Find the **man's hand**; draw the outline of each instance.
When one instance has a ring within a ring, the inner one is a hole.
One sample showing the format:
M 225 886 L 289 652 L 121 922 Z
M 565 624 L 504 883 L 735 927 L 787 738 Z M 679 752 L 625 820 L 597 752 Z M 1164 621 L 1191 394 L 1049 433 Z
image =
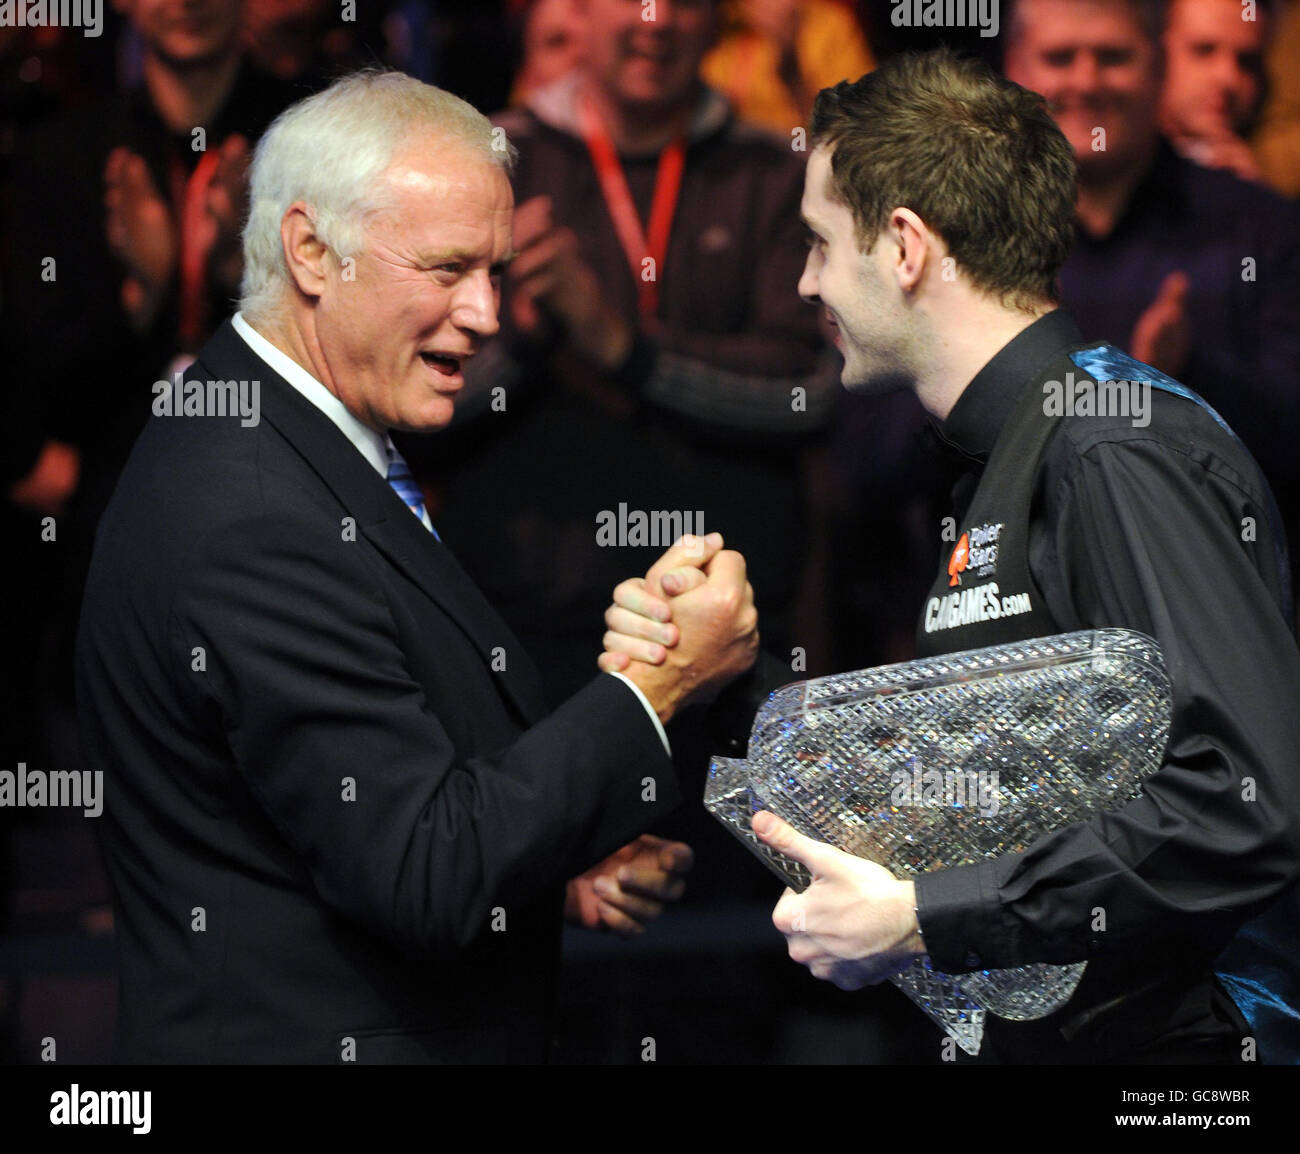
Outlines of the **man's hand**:
M 722 547 L 724 538 L 715 531 L 702 538 L 685 536 L 660 558 L 644 577 L 628 579 L 615 588 L 613 604 L 606 610 L 605 619 L 608 628 L 604 640 L 605 651 L 598 660 L 599 667 L 606 672 L 623 672 L 634 659 L 652 665 L 661 665 L 667 657 L 666 649 L 677 644 L 681 633 L 672 622 L 672 610 L 669 600 L 704 584 L 707 579 L 704 569 Z
M 62 516 L 68 501 L 76 490 L 80 477 L 80 454 L 74 446 L 53 439 L 45 442 L 36 462 L 27 475 L 12 484 L 9 489 L 9 498 L 17 505 L 35 513 Z
M 522 203 L 516 210 L 511 234 L 517 254 L 508 269 L 512 318 L 521 332 L 534 336 L 539 333 L 547 316 L 560 326 L 572 347 L 587 360 L 606 372 L 619 366 L 627 357 L 634 335 L 632 328 L 610 305 L 595 273 L 580 255 L 578 240 L 572 230 L 554 225 L 550 197 L 539 196 Z
M 243 270 L 241 236 L 248 191 L 248 180 L 251 157 L 247 139 L 239 134 L 233 134 L 222 143 L 219 153 L 219 163 L 206 192 L 206 206 L 208 217 L 212 223 L 212 231 L 204 247 L 212 273 L 218 283 L 233 293 L 238 289 Z
M 548 252 L 540 246 L 551 230 L 550 216 L 551 204 L 549 197 L 540 196 L 529 199 L 515 209 L 512 226 L 512 243 L 516 255 L 507 268 L 506 278 L 510 288 L 509 305 L 514 326 L 526 337 L 536 338 L 542 335 L 547 320 L 540 306 L 540 297 L 550 290 L 552 277 L 548 266 Z
M 1225 128 L 1221 135 L 1211 137 L 1183 138 L 1173 140 L 1174 145 L 1181 154 L 1198 164 L 1207 167 L 1227 169 L 1246 181 L 1262 183 L 1263 177 L 1250 145 L 1243 139 Z
M 764 810 L 753 817 L 752 828 L 764 843 L 807 866 L 812 875 L 812 883 L 802 895 L 787 889 L 773 911 L 773 923 L 787 939 L 790 959 L 807 966 L 813 975 L 848 991 L 883 981 L 926 952 L 915 914 L 915 888 L 912 882 L 896 879 L 883 867 L 802 835 L 775 815 Z
M 753 591 L 746 578 L 744 558 L 737 552 L 721 550 L 721 536 L 712 533 L 706 539 L 686 535 L 651 568 L 639 589 L 647 601 L 663 604 L 657 592 L 665 578 L 673 588 L 679 580 L 689 580 L 693 587 L 672 599 L 672 622 L 655 624 L 659 640 L 651 642 L 664 650 L 659 663 L 615 660 L 607 653 L 598 661 L 603 670 L 624 672 L 643 692 L 663 721 L 667 721 L 686 703 L 710 700 L 722 687 L 752 666 L 758 651 L 757 613 L 753 604 Z
M 685 844 L 645 834 L 567 884 L 565 915 L 568 922 L 590 929 L 606 930 L 629 938 L 643 933 L 647 924 L 662 914 L 664 903 L 679 901 L 685 889 L 685 876 L 693 866 L 694 852 Z
M 1143 313 L 1135 326 L 1130 343 L 1131 351 L 1136 359 L 1153 366 L 1174 377 L 1180 376 L 1187 358 L 1191 342 L 1190 324 L 1186 310 L 1186 300 L 1190 283 L 1186 273 L 1176 269 L 1164 278 L 1153 302 Z
M 157 316 L 176 268 L 177 248 L 175 227 L 170 206 L 159 192 L 143 159 L 125 147 L 117 147 L 110 153 L 105 166 L 105 224 L 108 246 L 127 271 L 121 289 L 122 306 L 132 327 L 137 332 L 144 332 Z

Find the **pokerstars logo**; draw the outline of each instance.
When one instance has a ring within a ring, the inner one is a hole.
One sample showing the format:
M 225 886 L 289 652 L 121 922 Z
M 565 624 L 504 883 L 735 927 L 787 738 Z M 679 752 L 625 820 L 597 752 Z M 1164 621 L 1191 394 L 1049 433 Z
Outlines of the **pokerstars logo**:
M 964 532 L 956 544 L 948 564 L 947 570 L 950 577 L 950 587 L 960 585 L 961 583 L 960 573 L 966 570 L 969 560 L 969 534 Z
M 961 585 L 961 573 L 973 568 L 977 576 L 986 577 L 996 572 L 999 539 L 1004 522 L 981 524 L 963 533 L 953 549 L 947 568 L 951 587 Z

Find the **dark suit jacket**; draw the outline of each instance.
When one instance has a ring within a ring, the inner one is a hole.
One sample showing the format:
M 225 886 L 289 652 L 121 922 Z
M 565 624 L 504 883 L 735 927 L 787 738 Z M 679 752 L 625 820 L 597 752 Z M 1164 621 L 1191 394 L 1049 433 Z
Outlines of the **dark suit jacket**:
M 549 717 L 541 717 L 541 688 L 528 658 L 465 574 L 333 423 L 259 359 L 227 322 L 202 351 L 187 380 L 260 380 L 261 420 L 252 428 L 233 417 L 152 417 L 140 437 L 100 528 L 78 637 L 78 694 L 89 766 L 105 772 L 106 807 L 100 825 L 115 893 L 122 988 L 119 1028 L 125 1058 L 155 1062 L 536 1061 L 546 1058 L 563 882 L 645 829 L 679 800 L 671 765 L 641 704 L 627 686 L 602 673 Z

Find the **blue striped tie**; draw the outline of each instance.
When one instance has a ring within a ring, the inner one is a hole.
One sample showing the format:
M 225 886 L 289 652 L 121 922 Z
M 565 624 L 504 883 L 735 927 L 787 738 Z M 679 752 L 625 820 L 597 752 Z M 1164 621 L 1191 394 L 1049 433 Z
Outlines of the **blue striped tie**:
M 441 540 L 437 532 L 426 520 L 427 514 L 420 489 L 414 478 L 409 466 L 396 447 L 389 445 L 388 450 L 389 463 L 387 473 L 387 481 L 397 494 L 422 524 L 426 525 L 437 540 Z

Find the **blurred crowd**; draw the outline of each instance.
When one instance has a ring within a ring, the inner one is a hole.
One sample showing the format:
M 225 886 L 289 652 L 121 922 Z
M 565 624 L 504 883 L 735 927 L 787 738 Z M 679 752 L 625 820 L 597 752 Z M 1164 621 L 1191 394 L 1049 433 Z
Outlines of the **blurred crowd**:
M 1248 444 L 1273 485 L 1292 543 L 1300 533 L 1300 74 L 1300 0 L 1004 0 L 995 37 L 975 27 L 910 27 L 914 4 L 833 0 L 111 0 L 98 37 L 78 28 L 0 27 L 0 361 L 7 369 L 3 447 L 7 555 L 5 767 L 78 768 L 70 646 L 97 519 L 151 405 L 153 382 L 170 378 L 232 312 L 243 268 L 239 242 L 250 153 L 279 110 L 355 67 L 393 67 L 452 90 L 495 116 L 516 149 L 514 259 L 503 284 L 502 331 L 472 364 L 450 429 L 402 441 L 440 533 L 533 655 L 557 704 L 593 675 L 612 586 L 648 568 L 662 544 L 627 533 L 613 543 L 596 533 L 602 514 L 654 510 L 695 516 L 747 556 L 766 648 L 800 677 L 908 659 L 919 601 L 933 578 L 951 467 L 929 445 L 924 416 L 912 395 L 852 396 L 839 387 L 839 358 L 822 317 L 795 293 L 806 246 L 799 216 L 806 120 L 814 94 L 896 52 L 953 42 L 1042 94 L 1077 155 L 1078 242 L 1062 276 L 1062 300 L 1089 339 L 1108 338 L 1203 394 Z M 698 1015 L 802 1003 L 803 1025 L 711 1032 L 685 1058 L 901 1060 L 913 1044 L 882 995 L 854 996 L 859 1035 L 818 1033 L 820 992 L 761 960 L 710 978 L 707 966 L 672 972 L 674 1002 Z M 93 842 L 80 815 L 0 811 L 0 942 L 54 935 L 105 936 L 112 917 Z M 14 948 L 0 955 L 0 1024 L 5 1060 L 27 1060 L 27 1020 L 107 1021 L 112 969 L 88 963 L 65 980 L 19 969 Z M 699 865 L 690 900 L 706 912 L 772 896 L 774 881 L 694 805 L 667 831 L 697 845 Z M 709 736 L 688 716 L 672 738 L 688 794 L 702 792 Z M 570 1056 L 602 1058 L 598 1028 L 589 1028 Z M 615 1000 L 649 996 L 623 976 L 604 989 Z

